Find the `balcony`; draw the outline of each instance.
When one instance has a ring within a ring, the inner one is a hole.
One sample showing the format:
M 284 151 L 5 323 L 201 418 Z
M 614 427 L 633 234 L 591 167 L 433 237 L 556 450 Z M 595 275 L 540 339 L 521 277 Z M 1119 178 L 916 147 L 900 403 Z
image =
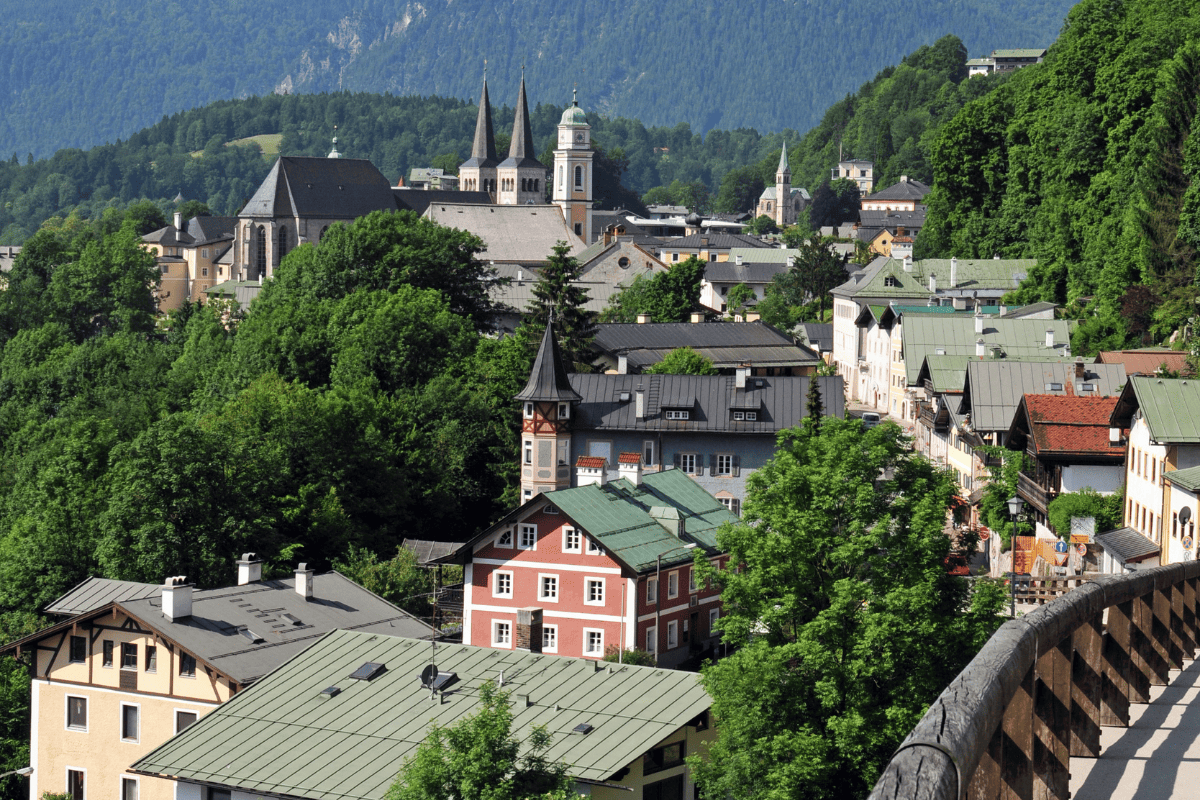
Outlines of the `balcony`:
M 1056 496 L 1058 492 L 1049 491 L 1040 486 L 1034 479 L 1022 472 L 1018 476 L 1018 494 L 1044 516 L 1047 512 L 1047 505 Z

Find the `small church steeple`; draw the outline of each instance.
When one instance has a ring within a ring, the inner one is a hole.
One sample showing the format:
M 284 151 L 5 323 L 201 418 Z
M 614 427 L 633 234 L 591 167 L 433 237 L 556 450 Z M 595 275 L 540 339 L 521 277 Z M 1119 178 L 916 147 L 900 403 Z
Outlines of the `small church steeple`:
M 520 85 L 508 158 L 501 162 L 496 173 L 499 183 L 499 204 L 506 205 L 544 204 L 546 167 L 536 160 L 533 150 L 534 146 L 529 114 L 523 70 Z
M 798 207 L 799 199 L 793 196 L 791 185 L 791 179 L 786 140 L 782 146 L 781 154 L 776 176 L 776 198 L 774 219 L 779 228 L 795 224 L 798 216 Z
M 486 191 L 494 194 L 496 190 L 496 168 L 498 163 L 491 114 L 485 62 L 484 76 L 471 155 L 459 168 L 460 188 L 466 191 Z
M 535 494 L 569 488 L 571 484 L 571 421 L 574 405 L 583 399 L 571 386 L 551 320 L 547 324 L 529 379 L 524 389 L 513 398 L 522 403 L 521 480 L 522 502 L 532 498 Z

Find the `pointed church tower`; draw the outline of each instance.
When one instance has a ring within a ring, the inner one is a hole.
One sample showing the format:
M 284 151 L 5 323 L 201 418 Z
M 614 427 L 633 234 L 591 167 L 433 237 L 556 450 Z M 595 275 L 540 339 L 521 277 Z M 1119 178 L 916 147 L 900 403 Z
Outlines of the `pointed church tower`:
M 525 81 L 522 74 L 508 158 L 501 162 L 497 170 L 497 178 L 499 183 L 498 204 L 506 205 L 544 204 L 546 167 L 536 160 L 526 95 Z
M 498 162 L 494 137 L 485 69 L 483 85 L 479 106 L 471 157 L 459 167 L 459 189 L 466 191 L 486 191 L 491 193 L 494 201 L 496 197 L 497 171 Z
M 557 146 L 554 152 L 554 177 L 552 201 L 561 208 L 569 228 L 586 243 L 592 242 L 592 212 L 593 199 L 592 186 L 594 153 L 590 145 L 590 127 L 582 110 L 573 94 L 573 105 L 565 110 L 558 126 Z
M 547 324 L 528 383 L 514 399 L 522 402 L 522 439 L 520 460 L 521 474 L 521 501 L 525 502 L 537 494 L 571 487 L 571 428 L 572 406 L 583 399 L 571 386 L 551 321 Z
M 795 224 L 798 214 L 796 206 L 798 200 L 792 197 L 791 184 L 791 174 L 788 159 L 786 140 L 782 148 L 780 160 L 776 175 L 776 203 L 774 219 L 779 228 Z

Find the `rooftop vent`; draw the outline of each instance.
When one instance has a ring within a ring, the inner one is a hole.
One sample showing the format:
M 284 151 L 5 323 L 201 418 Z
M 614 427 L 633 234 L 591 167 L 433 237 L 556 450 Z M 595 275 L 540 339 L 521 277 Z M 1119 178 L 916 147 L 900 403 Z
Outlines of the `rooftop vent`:
M 294 625 L 301 625 L 303 624 L 301 620 L 295 616 L 289 613 L 284 613 L 280 615 L 284 620 Z
M 586 735 L 591 732 L 595 728 L 589 723 L 581 723 L 572 729 L 574 733 L 578 733 L 582 735 Z
M 263 643 L 265 639 L 252 631 L 248 628 L 243 628 L 239 630 L 239 634 L 256 644 Z
M 1047 383 L 1044 388 L 1048 391 L 1063 391 L 1063 383 Z
M 320 693 L 323 696 L 330 698 L 334 697 L 341 693 L 341 689 L 336 686 L 331 686 L 322 690 Z
M 369 681 L 386 671 L 386 667 L 383 663 L 370 662 L 366 662 L 348 676 L 352 679 Z

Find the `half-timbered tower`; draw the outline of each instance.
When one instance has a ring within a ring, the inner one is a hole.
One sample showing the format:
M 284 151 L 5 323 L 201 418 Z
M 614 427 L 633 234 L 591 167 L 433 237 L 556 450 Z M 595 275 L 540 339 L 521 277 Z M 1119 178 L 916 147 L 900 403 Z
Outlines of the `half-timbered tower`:
M 528 382 L 522 391 L 514 398 L 522 403 L 521 485 L 523 502 L 537 494 L 571 487 L 571 423 L 573 408 L 582 398 L 571 386 L 551 322 L 547 326 Z

